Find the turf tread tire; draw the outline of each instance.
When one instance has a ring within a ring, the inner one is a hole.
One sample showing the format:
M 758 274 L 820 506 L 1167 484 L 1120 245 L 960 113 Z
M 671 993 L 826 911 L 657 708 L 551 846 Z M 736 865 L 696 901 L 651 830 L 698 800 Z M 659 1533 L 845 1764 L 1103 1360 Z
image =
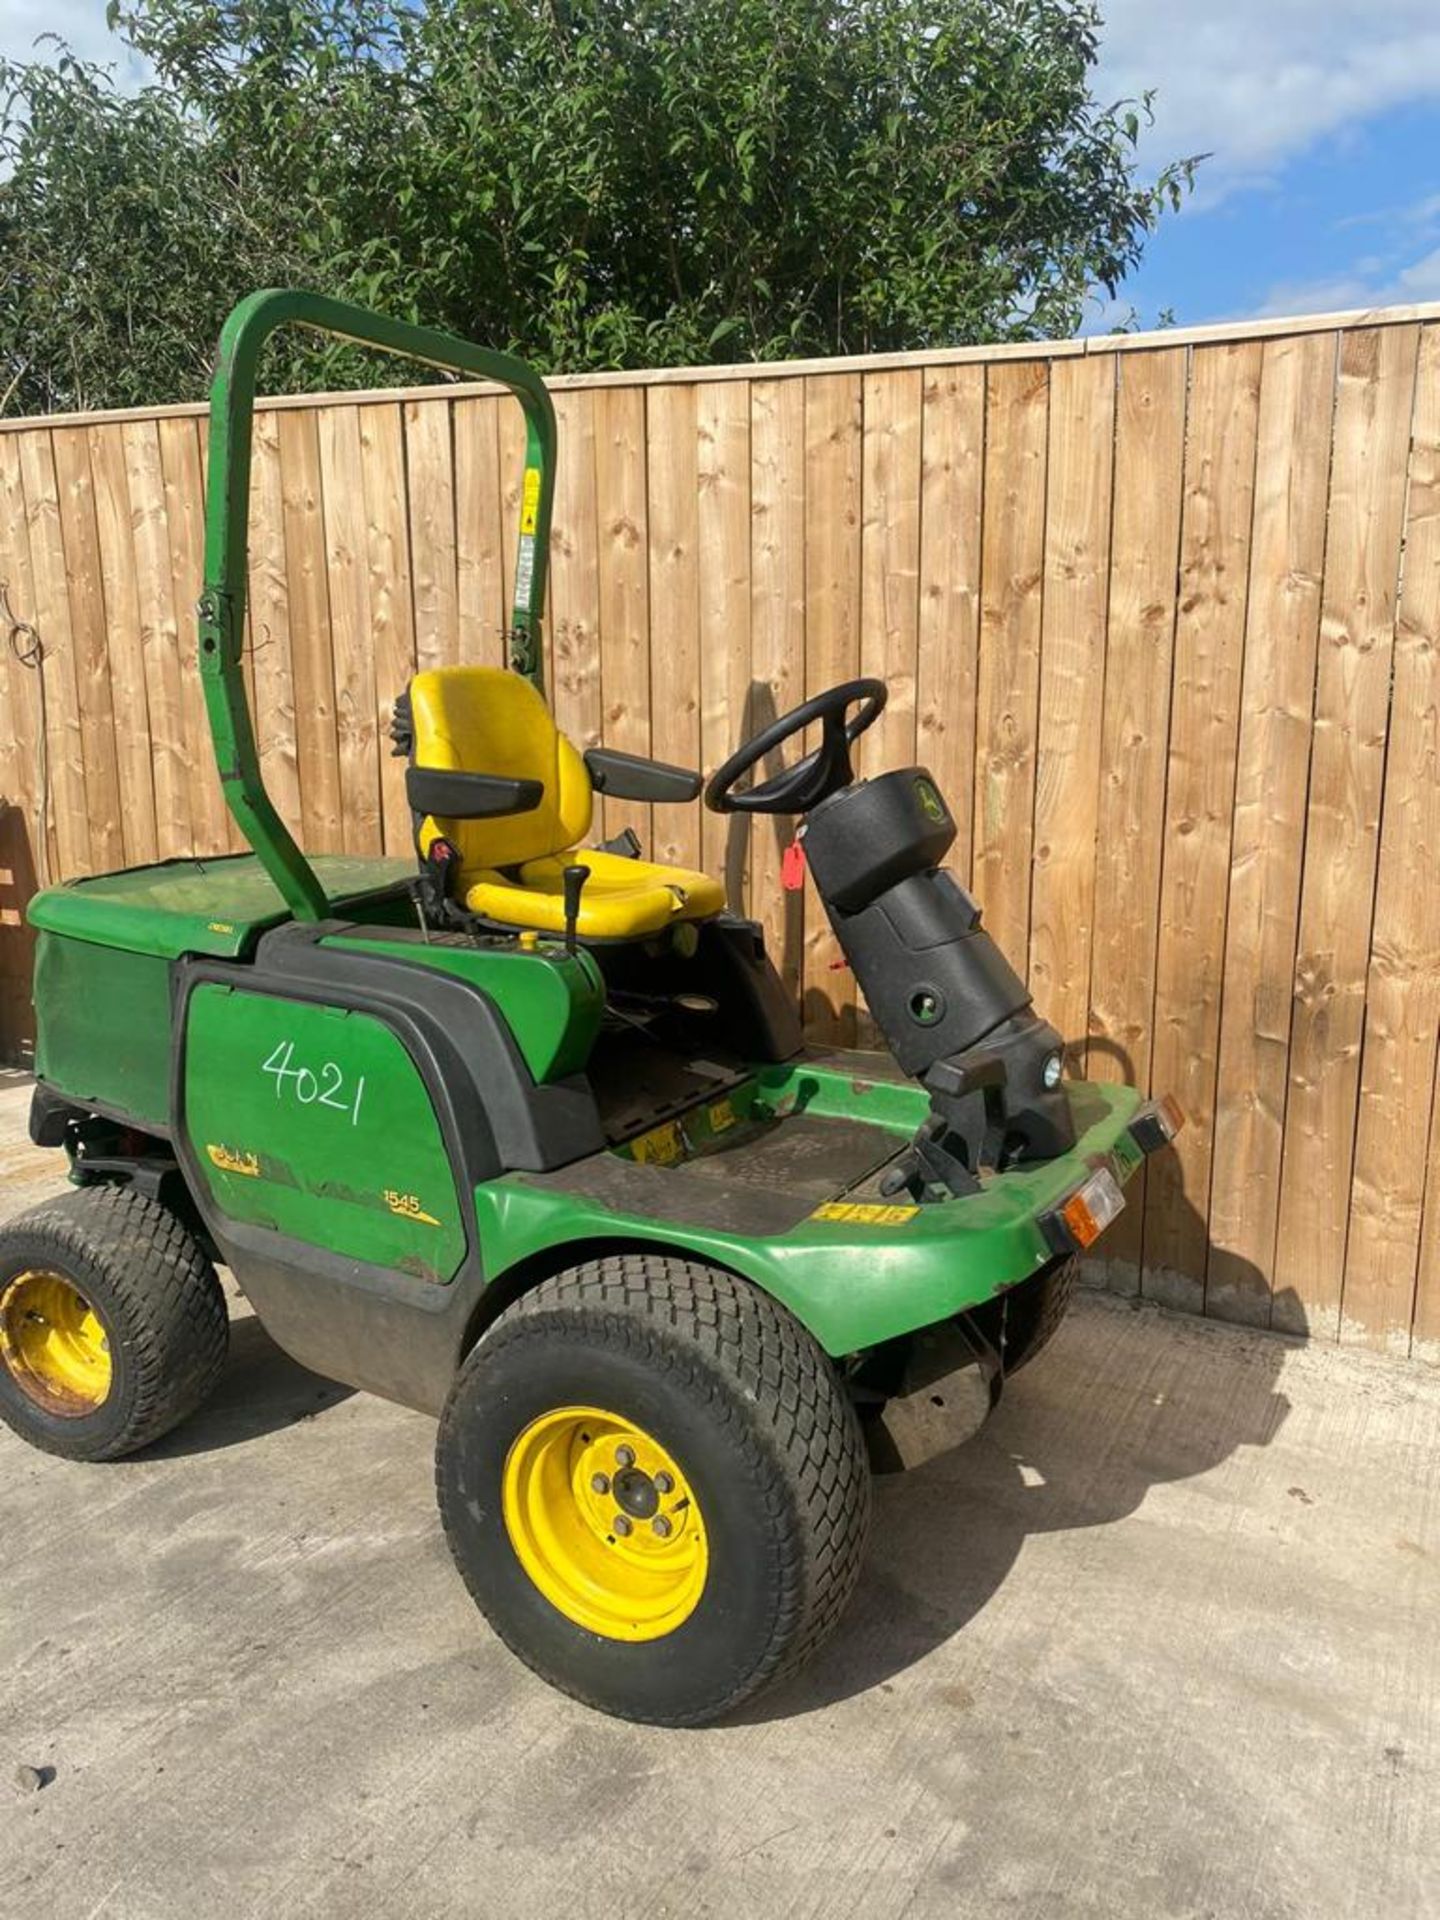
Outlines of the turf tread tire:
M 471 1354 L 443 1413 L 437 1449 L 437 1486 L 447 1537 L 473 1597 L 513 1652 L 554 1684 L 609 1713 L 666 1725 L 696 1725 L 720 1718 L 798 1669 L 835 1628 L 858 1582 L 869 1524 L 871 1488 L 867 1454 L 854 1411 L 829 1360 L 804 1328 L 776 1302 L 723 1270 L 673 1256 L 635 1252 L 604 1256 L 550 1277 L 507 1309 Z M 489 1607 L 466 1562 L 442 1464 L 456 1437 L 452 1425 L 464 1416 L 466 1374 L 492 1366 L 512 1344 L 553 1340 L 562 1329 L 616 1343 L 647 1367 L 662 1368 L 708 1411 L 767 1492 L 766 1546 L 776 1597 L 772 1630 L 750 1669 L 724 1696 L 640 1715 L 539 1664 Z
M 104 1407 L 105 1422 L 30 1416 L 28 1403 L 9 1391 L 0 1400 L 0 1417 L 32 1445 L 63 1457 L 93 1461 L 116 1459 L 153 1443 L 197 1409 L 214 1388 L 224 1368 L 228 1345 L 228 1313 L 216 1270 L 184 1223 L 169 1208 L 130 1187 L 95 1185 L 44 1201 L 0 1228 L 0 1292 L 14 1273 L 49 1263 L 72 1276 L 97 1307 L 110 1330 L 122 1405 Z
M 1070 1306 L 1079 1271 L 1078 1258 L 1072 1255 L 1058 1261 L 1028 1284 L 1033 1291 L 1020 1326 L 1011 1332 L 1006 1344 L 1005 1369 L 1007 1379 L 1038 1357 L 1059 1330 Z

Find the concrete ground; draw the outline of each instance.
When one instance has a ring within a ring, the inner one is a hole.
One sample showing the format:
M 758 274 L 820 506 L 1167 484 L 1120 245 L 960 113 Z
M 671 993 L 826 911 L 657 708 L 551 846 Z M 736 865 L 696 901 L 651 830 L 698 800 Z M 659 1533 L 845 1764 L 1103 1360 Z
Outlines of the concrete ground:
M 979 1439 L 910 1477 L 882 1484 L 865 1580 L 852 1614 L 813 1667 L 736 1724 L 687 1735 L 627 1727 L 570 1704 L 529 1676 L 491 1636 L 452 1572 L 433 1510 L 428 1420 L 322 1383 L 280 1355 L 251 1317 L 237 1319 L 229 1372 L 214 1403 L 146 1457 L 109 1467 L 72 1466 L 0 1438 L 0 1917 L 17 1920 L 430 1916 L 766 1916 L 1098 1916 L 1152 1920 L 1396 1920 L 1440 1914 L 1440 1376 L 1412 1366 L 1215 1326 L 1089 1296 Z M 0 1086 L 0 1213 L 49 1191 L 55 1166 L 23 1142 L 25 1086 Z M 24 1764 L 54 1772 L 40 1792 L 22 1792 L 15 1771 Z

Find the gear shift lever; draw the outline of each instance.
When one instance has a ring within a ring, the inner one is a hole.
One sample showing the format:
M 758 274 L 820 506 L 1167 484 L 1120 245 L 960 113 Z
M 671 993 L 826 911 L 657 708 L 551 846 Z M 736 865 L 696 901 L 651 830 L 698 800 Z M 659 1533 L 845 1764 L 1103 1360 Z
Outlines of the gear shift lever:
M 577 945 L 576 930 L 583 887 L 590 876 L 590 869 L 582 864 L 572 864 L 565 867 L 562 874 L 564 919 L 565 925 L 564 939 L 567 953 L 574 954 Z

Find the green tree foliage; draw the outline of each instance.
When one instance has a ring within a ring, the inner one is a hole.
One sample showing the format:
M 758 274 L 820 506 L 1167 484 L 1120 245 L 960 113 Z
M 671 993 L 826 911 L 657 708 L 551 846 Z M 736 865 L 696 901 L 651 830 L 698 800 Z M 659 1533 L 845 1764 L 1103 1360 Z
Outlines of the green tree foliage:
M 519 351 L 548 369 L 694 363 L 1050 336 L 1075 330 L 1092 288 L 1114 292 L 1164 208 L 1179 201 L 1190 162 L 1141 183 L 1134 150 L 1145 103 L 1102 106 L 1091 91 L 1098 19 L 1085 0 L 394 0 L 134 0 L 111 8 L 111 26 L 148 64 L 154 80 L 137 94 L 116 92 L 105 71 L 75 61 L 0 67 L 0 396 L 9 412 L 167 401 L 200 393 L 217 327 L 235 297 L 259 284 L 300 283 Z M 269 372 L 277 386 L 338 385 L 368 377 L 355 353 L 291 342 Z

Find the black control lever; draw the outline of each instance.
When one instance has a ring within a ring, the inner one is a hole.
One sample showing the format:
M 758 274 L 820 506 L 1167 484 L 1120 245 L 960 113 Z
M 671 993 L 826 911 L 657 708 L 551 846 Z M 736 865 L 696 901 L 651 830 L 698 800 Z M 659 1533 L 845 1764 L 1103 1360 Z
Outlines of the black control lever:
M 577 944 L 576 932 L 582 892 L 591 870 L 583 864 L 572 864 L 565 867 L 562 874 L 565 929 L 564 937 L 567 954 L 575 954 Z

